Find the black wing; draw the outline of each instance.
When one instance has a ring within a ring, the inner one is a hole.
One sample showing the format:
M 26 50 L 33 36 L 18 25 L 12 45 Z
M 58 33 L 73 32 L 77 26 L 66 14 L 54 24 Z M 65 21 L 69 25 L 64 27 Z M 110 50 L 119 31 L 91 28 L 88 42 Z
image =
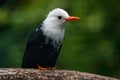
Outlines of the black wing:
M 35 58 L 37 57 L 38 49 L 40 44 L 40 42 L 41 44 L 44 39 L 44 35 L 43 37 L 42 30 L 39 28 L 41 27 L 39 27 L 35 29 L 31 34 L 28 39 L 28 40 L 24 54 L 23 58 L 22 65 L 23 68 L 27 68 L 31 67 L 32 68 L 36 67 L 36 65 L 37 63 Z
M 55 49 L 51 43 L 51 42 L 50 38 L 48 41 L 50 42 L 47 44 L 45 42 L 46 37 L 44 36 L 42 31 L 40 27 L 39 27 L 35 29 L 30 36 L 28 40 L 27 44 L 23 58 L 22 67 L 25 68 L 37 68 L 37 64 L 38 64 L 43 67 L 54 67 L 56 60 L 58 56 L 59 50 L 60 52 L 61 44 L 59 48 L 57 46 Z

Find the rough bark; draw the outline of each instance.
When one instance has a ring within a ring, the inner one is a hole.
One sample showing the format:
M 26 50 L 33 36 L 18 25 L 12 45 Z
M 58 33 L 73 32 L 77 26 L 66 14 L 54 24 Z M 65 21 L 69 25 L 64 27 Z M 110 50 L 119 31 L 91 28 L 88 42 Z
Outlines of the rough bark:
M 102 76 L 94 74 L 82 72 L 75 71 L 63 70 L 47 71 L 43 71 L 45 72 L 35 69 L 29 69 L 13 68 L 0 68 L 0 80 L 120 80 L 115 78 L 110 77 Z

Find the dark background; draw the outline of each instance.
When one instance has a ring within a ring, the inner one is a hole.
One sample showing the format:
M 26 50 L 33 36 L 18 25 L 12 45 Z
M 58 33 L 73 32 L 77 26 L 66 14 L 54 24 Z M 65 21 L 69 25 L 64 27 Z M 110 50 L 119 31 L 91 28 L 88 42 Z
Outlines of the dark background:
M 43 21 L 48 13 L 48 12 L 54 8 L 59 7 L 65 9 L 70 15 L 74 15 L 80 17 L 81 19 L 82 20 L 71 22 L 67 25 L 66 26 L 66 32 L 65 37 L 60 55 L 57 61 L 56 67 L 59 69 L 78 70 L 78 71 L 94 73 L 102 75 L 110 76 L 120 78 L 120 0 L 0 0 L 0 66 L 1 68 L 16 67 L 21 67 L 21 64 L 22 58 L 26 44 L 29 35 L 31 31 Z

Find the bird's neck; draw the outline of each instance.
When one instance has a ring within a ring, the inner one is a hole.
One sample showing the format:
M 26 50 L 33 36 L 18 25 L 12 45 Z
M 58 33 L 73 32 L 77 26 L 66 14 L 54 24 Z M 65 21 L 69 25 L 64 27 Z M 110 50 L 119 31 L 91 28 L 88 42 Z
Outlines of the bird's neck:
M 65 29 L 64 28 L 60 29 L 62 28 L 55 28 L 54 26 L 43 24 L 43 26 L 41 28 L 43 32 L 43 34 L 48 38 L 46 39 L 50 39 L 54 42 L 52 43 L 62 43 L 64 37 L 64 33 Z M 58 27 L 57 25 L 56 27 Z

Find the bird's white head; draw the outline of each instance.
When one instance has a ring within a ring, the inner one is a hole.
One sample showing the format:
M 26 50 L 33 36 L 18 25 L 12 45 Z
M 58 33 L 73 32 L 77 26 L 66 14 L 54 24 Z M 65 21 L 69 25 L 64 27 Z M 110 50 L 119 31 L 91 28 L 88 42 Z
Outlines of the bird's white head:
M 46 41 L 47 44 L 48 40 L 48 39 L 52 39 L 53 41 L 52 43 L 55 47 L 56 43 L 59 44 L 61 44 L 63 40 L 64 34 L 64 24 L 69 21 L 76 20 L 80 19 L 80 18 L 72 16 L 68 16 L 70 15 L 64 10 L 59 8 L 55 8 L 57 9 L 54 9 L 51 11 L 49 13 L 46 19 L 45 19 L 41 28 L 42 29 L 44 34 L 47 38 Z
M 80 19 L 80 18 L 72 16 L 68 16 L 70 15 L 64 10 L 59 8 L 56 8 L 51 11 L 49 13 L 47 17 L 44 21 L 43 23 L 52 27 L 57 28 L 64 28 L 64 24 L 68 21 L 76 20 Z

